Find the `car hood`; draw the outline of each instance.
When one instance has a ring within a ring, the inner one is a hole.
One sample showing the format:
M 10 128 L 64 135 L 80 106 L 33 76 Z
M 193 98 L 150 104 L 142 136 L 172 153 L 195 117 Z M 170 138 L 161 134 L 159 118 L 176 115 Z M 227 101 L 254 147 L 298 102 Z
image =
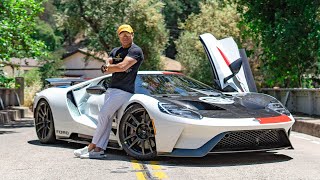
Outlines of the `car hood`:
M 273 117 L 281 115 L 281 114 L 267 107 L 271 103 L 281 103 L 274 98 L 268 95 L 256 93 L 246 93 L 244 94 L 229 95 L 215 96 L 153 96 L 158 100 L 163 103 L 172 103 L 176 105 L 196 111 L 204 117 L 215 118 L 254 118 Z

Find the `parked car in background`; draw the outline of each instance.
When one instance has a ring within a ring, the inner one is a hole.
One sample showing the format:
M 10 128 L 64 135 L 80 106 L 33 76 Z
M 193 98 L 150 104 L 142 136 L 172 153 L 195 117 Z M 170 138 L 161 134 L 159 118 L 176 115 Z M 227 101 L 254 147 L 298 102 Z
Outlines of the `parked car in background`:
M 71 86 L 85 81 L 85 79 L 79 78 L 48 78 L 46 79 L 45 80 L 45 86 L 46 88 L 53 87 L 58 87 L 63 88 Z

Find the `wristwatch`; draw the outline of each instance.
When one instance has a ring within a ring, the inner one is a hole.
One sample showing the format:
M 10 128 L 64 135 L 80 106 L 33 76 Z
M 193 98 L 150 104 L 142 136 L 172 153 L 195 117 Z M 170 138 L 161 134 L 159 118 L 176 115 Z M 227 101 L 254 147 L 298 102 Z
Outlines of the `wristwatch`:
M 107 71 L 108 65 L 109 64 L 103 64 L 101 67 L 101 72 L 103 73 Z

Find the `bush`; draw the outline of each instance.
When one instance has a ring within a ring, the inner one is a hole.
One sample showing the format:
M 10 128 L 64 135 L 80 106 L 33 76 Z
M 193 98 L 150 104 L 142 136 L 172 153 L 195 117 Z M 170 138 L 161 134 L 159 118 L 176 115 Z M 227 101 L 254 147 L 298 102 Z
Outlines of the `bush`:
M 25 81 L 24 96 L 24 106 L 31 107 L 32 107 L 34 98 L 36 93 L 40 91 L 43 85 L 42 81 L 41 80 L 41 75 L 38 68 L 35 68 L 22 75 L 23 76 Z
M 19 88 L 17 87 L 16 87 L 15 78 L 11 77 L 7 77 L 3 72 L 0 72 L 0 87 L 7 88 Z
M 15 81 L 15 79 L 11 77 L 7 77 L 3 75 L 0 75 L 0 87 L 9 88 L 16 88 Z

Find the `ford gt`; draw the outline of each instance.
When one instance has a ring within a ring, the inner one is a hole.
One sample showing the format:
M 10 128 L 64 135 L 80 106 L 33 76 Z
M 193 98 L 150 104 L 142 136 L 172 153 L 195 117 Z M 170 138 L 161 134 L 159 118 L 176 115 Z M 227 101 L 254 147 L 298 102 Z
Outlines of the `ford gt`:
M 237 46 L 231 37 L 219 41 L 212 34 L 202 34 L 200 38 L 212 67 L 214 87 L 209 86 L 180 73 L 161 71 L 139 71 L 135 83 L 135 93 L 130 100 L 121 106 L 113 117 L 113 124 L 108 147 L 123 150 L 134 158 L 142 160 L 153 159 L 158 156 L 202 157 L 210 153 L 226 153 L 256 151 L 266 151 L 282 149 L 293 149 L 289 137 L 291 128 L 295 120 L 288 110 L 278 100 L 271 96 L 257 92 L 245 54 Z M 89 143 L 97 126 L 97 119 L 99 111 L 104 102 L 104 96 L 112 75 L 105 75 L 66 88 L 52 87 L 37 93 L 34 102 L 34 117 L 36 133 L 41 143 L 53 143 L 57 140 L 61 140 L 84 143 Z

